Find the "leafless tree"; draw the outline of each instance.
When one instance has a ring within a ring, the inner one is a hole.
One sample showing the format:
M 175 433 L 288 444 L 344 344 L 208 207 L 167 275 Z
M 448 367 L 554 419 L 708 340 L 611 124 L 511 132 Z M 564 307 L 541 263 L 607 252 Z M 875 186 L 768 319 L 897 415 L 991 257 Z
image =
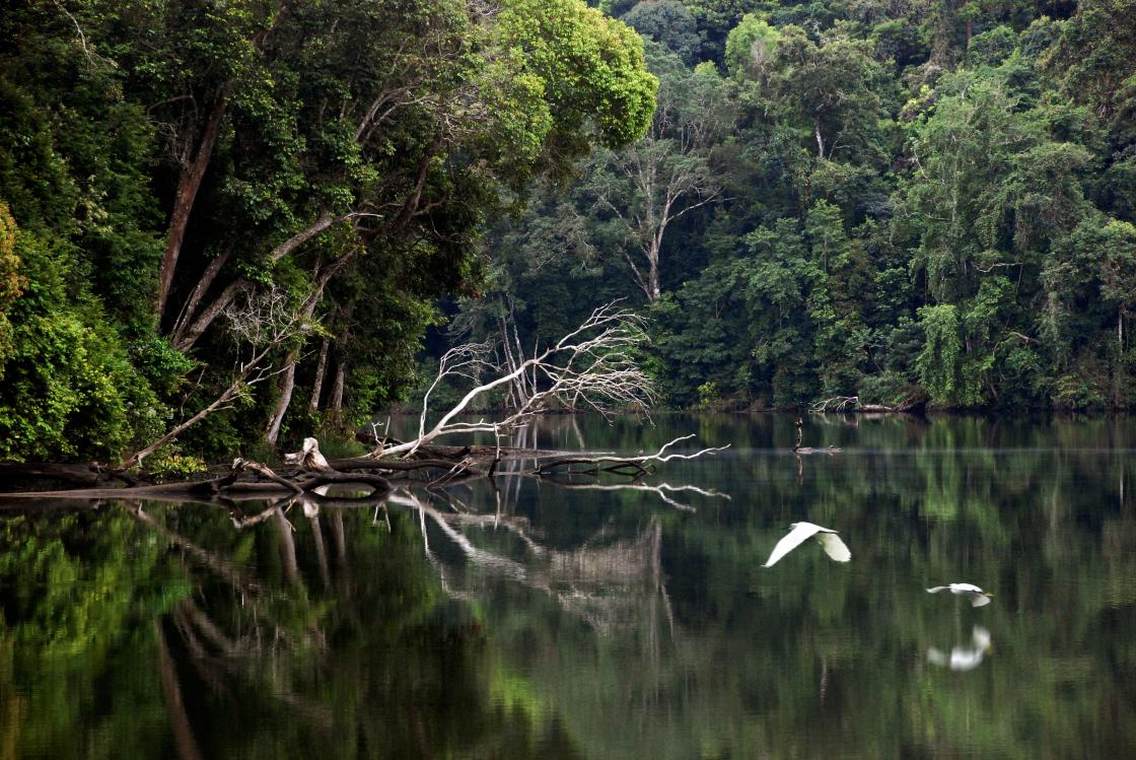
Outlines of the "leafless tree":
M 611 215 L 628 243 L 621 251 L 637 284 L 651 303 L 661 296 L 660 268 L 663 243 L 668 227 L 685 214 L 722 199 L 722 191 L 710 164 L 710 148 L 732 121 L 730 107 L 719 80 L 696 73 L 687 73 L 663 76 L 658 98 L 658 105 L 650 132 L 640 142 L 620 152 L 601 151 L 588 186 L 596 198 L 594 209 Z
M 499 363 L 493 362 L 489 343 L 466 344 L 450 350 L 442 357 L 437 375 L 424 396 L 417 438 L 411 441 L 375 450 L 375 457 L 414 453 L 423 445 L 447 436 L 474 433 L 502 434 L 522 426 L 536 415 L 553 408 L 590 409 L 605 415 L 616 409 L 646 412 L 657 397 L 652 382 L 637 364 L 636 351 L 646 340 L 641 317 L 614 302 L 597 308 L 575 329 L 550 346 L 526 358 L 514 356 Z M 525 393 L 501 420 L 468 422 L 458 420 L 473 404 L 495 392 L 507 390 L 522 376 L 527 377 Z M 462 379 L 476 383 L 457 404 L 443 414 L 433 426 L 428 426 L 430 396 L 444 381 Z

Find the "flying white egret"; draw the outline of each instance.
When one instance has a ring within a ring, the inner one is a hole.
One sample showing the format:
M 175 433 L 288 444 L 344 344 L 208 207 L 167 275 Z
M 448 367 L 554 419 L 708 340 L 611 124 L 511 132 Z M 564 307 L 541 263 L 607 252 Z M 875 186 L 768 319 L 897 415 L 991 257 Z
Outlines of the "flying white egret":
M 968 596 L 973 607 L 981 607 L 990 603 L 993 594 L 986 592 L 976 585 L 968 583 L 952 583 L 946 586 L 938 586 L 926 589 L 927 592 L 934 594 L 944 591 L 948 591 L 953 594 L 961 596 Z
M 811 537 L 815 536 L 828 556 L 832 559 L 839 562 L 848 562 L 851 558 L 851 551 L 840 538 L 836 531 L 808 522 L 799 522 L 790 525 L 791 531 L 777 543 L 763 567 L 770 568 L 791 551 Z

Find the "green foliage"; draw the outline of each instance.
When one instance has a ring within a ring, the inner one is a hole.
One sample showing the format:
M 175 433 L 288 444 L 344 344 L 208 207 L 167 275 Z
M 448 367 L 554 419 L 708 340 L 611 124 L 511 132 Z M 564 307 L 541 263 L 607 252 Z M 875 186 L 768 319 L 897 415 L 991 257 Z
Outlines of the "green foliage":
M 17 229 L 6 204 L 0 199 L 0 380 L 3 380 L 3 367 L 13 348 L 12 326 L 7 314 L 13 302 L 21 295 L 26 284 L 26 279 L 19 273 L 20 261 L 15 252 Z
M 164 409 L 151 389 L 130 362 L 127 351 L 99 308 L 81 289 L 79 302 L 69 290 L 70 270 L 67 252 L 22 229 L 16 236 L 15 252 L 28 281 L 26 290 L 10 309 L 13 347 L 3 369 L 4 382 L 0 386 L 0 456 L 9 459 L 51 460 L 79 456 L 110 457 L 141 437 L 158 433 L 164 423 Z
M 711 209 L 669 220 L 659 247 L 661 293 L 648 296 L 653 322 L 652 366 L 671 404 L 694 405 L 709 382 L 723 398 L 758 404 L 795 405 L 842 394 L 887 403 L 923 397 L 949 407 L 1132 405 L 1131 268 L 1127 226 L 1136 222 L 1136 130 L 1132 130 L 1136 73 L 1129 25 L 1112 23 L 1128 12 L 1129 0 L 1102 0 L 1061 8 L 1029 2 L 870 6 L 829 2 L 805 3 L 686 1 L 703 41 L 702 54 L 727 70 L 714 120 L 683 120 L 684 112 L 707 113 L 705 91 L 689 86 L 674 58 L 647 53 L 661 80 L 658 124 L 671 120 L 689 146 L 706 135 L 697 155 L 723 197 Z M 649 249 L 661 206 L 634 186 L 666 187 L 680 165 L 654 131 L 644 142 L 580 166 L 581 179 L 570 188 L 553 188 L 518 221 L 502 223 L 491 251 L 511 272 L 500 286 L 519 311 L 522 334 L 549 337 L 580 313 L 616 295 L 636 299 L 636 251 Z M 611 11 L 650 19 L 656 9 L 612 5 Z M 513 245 L 524 229 L 532 245 Z M 554 230 L 558 237 L 534 236 L 533 230 Z
M 547 139 L 553 144 L 580 151 L 584 148 L 581 132 L 594 119 L 600 143 L 610 146 L 627 144 L 642 135 L 648 126 L 654 106 L 656 79 L 643 69 L 641 42 L 629 27 L 585 6 L 582 0 L 509 0 L 495 18 L 500 43 L 505 49 L 519 52 L 524 68 L 537 75 L 552 117 L 553 131 Z
M 926 395 L 942 406 L 1134 404 L 1132 228 L 1136 218 L 1136 47 L 1125 19 L 1132 0 L 1086 0 L 1075 8 L 1034 2 L 877 4 L 694 0 L 602 4 L 617 20 L 579 0 L 506 0 L 491 15 L 466 2 L 186 3 L 94 0 L 82 3 L 17 5 L 0 18 L 0 152 L 0 420 L 4 458 L 113 458 L 205 406 L 230 384 L 249 347 L 230 336 L 224 307 L 274 289 L 294 312 L 310 307 L 312 329 L 281 340 L 265 363 L 295 371 L 246 388 L 237 404 L 212 415 L 181 442 L 194 455 L 227 455 L 261 437 L 289 376 L 295 389 L 281 428 L 285 445 L 321 426 L 347 433 L 386 405 L 404 402 L 423 358 L 444 342 L 437 330 L 457 307 L 459 328 L 481 336 L 510 314 L 526 347 L 556 338 L 601 303 L 622 297 L 650 313 L 654 343 L 648 361 L 673 404 L 695 404 L 711 386 L 725 403 L 795 405 L 837 394 L 882 401 Z M 164 259 L 175 206 L 189 214 L 176 265 Z M 173 273 L 167 308 L 155 313 L 158 277 Z M 174 203 L 198 169 L 202 174 L 191 205 Z M 312 338 L 329 344 L 319 377 Z M 191 323 L 215 306 L 204 333 Z M 305 238 L 317 219 L 340 220 Z
M 0 20 L 0 126 L 0 367 L 6 381 L 0 391 L 0 458 L 113 458 L 208 405 L 247 364 L 249 346 L 227 334 L 227 308 L 274 289 L 295 317 L 306 309 L 321 326 L 280 340 L 255 371 L 295 363 L 296 399 L 318 385 L 307 335 L 332 343 L 315 403 L 322 412 L 292 411 L 283 424 L 284 436 L 302 437 L 326 417 L 345 430 L 405 395 L 426 329 L 438 323 L 437 299 L 475 291 L 485 267 L 474 253 L 486 219 L 521 199 L 529 183 L 543 174 L 562 176 L 595 145 L 613 148 L 635 141 L 651 124 L 657 81 L 645 68 L 642 39 L 629 27 L 576 0 L 508 0 L 490 14 L 460 0 L 437 2 L 205 3 L 94 0 L 82 3 L 20 4 Z M 275 381 L 246 386 L 239 403 L 213 414 L 183 438 L 183 444 L 208 457 L 228 454 L 259 436 L 279 394 Z M 162 314 L 155 311 L 159 281 L 171 283 Z M 340 219 L 317 235 L 296 235 L 330 217 Z
M 922 386 L 927 389 L 934 401 L 946 404 L 954 404 L 965 397 L 963 386 L 966 381 L 962 376 L 963 347 L 958 309 L 952 305 L 945 305 L 921 307 L 919 311 L 920 323 L 926 337 L 923 349 L 915 360 Z
M 155 452 L 145 459 L 145 467 L 147 474 L 160 480 L 173 480 L 186 479 L 207 471 L 207 464 L 198 456 L 181 454 L 173 446 Z
M 777 48 L 782 35 L 763 19 L 753 14 L 746 14 L 738 25 L 731 30 L 727 38 L 725 50 L 725 59 L 728 70 L 737 77 L 761 78 L 777 53 Z
M 643 37 L 652 39 L 665 46 L 689 65 L 697 62 L 697 53 L 700 42 L 694 17 L 683 3 L 678 0 L 646 0 L 635 4 L 627 13 L 621 15 L 620 20 L 632 27 Z

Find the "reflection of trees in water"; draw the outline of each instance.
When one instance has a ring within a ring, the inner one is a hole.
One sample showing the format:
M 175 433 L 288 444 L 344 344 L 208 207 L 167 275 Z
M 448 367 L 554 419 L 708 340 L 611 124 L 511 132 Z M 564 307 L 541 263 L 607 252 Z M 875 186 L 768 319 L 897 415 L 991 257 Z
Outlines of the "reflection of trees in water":
M 89 756 L 272 757 L 297 755 L 410 757 L 468 751 L 476 755 L 500 755 L 504 747 L 526 754 L 540 740 L 571 755 L 566 739 L 553 727 L 533 727 L 523 712 L 507 712 L 489 700 L 493 673 L 484 668 L 484 635 L 469 611 L 447 602 L 429 565 L 421 560 L 417 530 L 408 513 L 393 514 L 390 528 L 373 525 L 366 511 L 323 510 L 306 516 L 298 509 L 279 511 L 245 531 L 235 530 L 226 512 L 214 507 L 112 504 L 95 515 L 53 521 L 26 519 L 5 522 L 9 547 L 24 546 L 23 554 L 2 554 L 5 590 L 21 586 L 22 604 L 4 603 L 7 626 L 0 639 L 9 666 L 0 670 L 0 709 L 21 719 L 0 728 L 3 746 L 47 749 L 44 756 L 69 756 L 109 731 L 104 751 L 83 752 Z M 123 680 L 110 703 L 96 708 L 97 695 L 111 683 Z M 81 615 L 82 629 L 68 630 L 58 625 L 67 615 Z M 57 590 L 58 596 L 36 598 L 41 584 Z M 98 617 L 75 609 L 75 604 L 99 611 Z M 17 683 L 47 684 L 25 692 Z
M 619 754 L 641 756 L 747 755 L 806 756 L 823 754 L 1033 756 L 1040 745 L 1056 756 L 1121 754 L 1136 741 L 1135 684 L 1136 528 L 1130 486 L 1136 463 L 1129 453 L 1092 451 L 1104 439 L 1125 443 L 1112 425 L 1090 423 L 1086 430 L 1014 428 L 967 420 L 916 425 L 861 419 L 858 430 L 832 423 L 814 438 L 845 447 L 844 456 L 807 461 L 799 484 L 792 456 L 750 452 L 667 472 L 732 491 L 733 501 L 697 497 L 698 513 L 671 509 L 650 492 L 564 490 L 500 472 L 496 488 L 456 486 L 439 495 L 415 491 L 425 509 L 391 503 L 387 509 L 242 508 L 264 519 L 237 529 L 227 512 L 214 506 L 120 506 L 4 520 L 0 564 L 0 745 L 42 756 L 173 756 L 178 750 L 167 677 L 178 689 L 185 721 L 201 756 L 359 756 Z M 788 523 L 805 517 L 834 527 L 855 543 L 856 557 L 847 569 L 802 553 L 765 572 L 756 570 Z M 980 624 L 998 647 L 974 672 L 951 672 L 926 661 L 929 647 L 964 642 Z M 955 576 L 996 591 L 995 603 L 979 610 L 931 602 L 922 587 Z M 735 431 L 728 419 L 706 420 L 707 440 L 792 441 L 792 428 L 773 420 Z M 617 422 L 611 448 L 651 448 L 670 437 L 666 429 L 641 435 Z M 559 431 L 539 433 L 560 440 L 575 436 L 567 422 L 553 420 Z M 591 443 L 605 440 L 583 420 L 580 433 Z M 887 451 L 868 458 L 856 452 L 854 443 Z M 1067 448 L 1039 450 L 1056 436 Z
M 142 688 L 137 698 L 151 710 L 149 722 L 131 722 L 124 709 L 115 713 L 115 734 L 128 734 L 137 744 L 136 756 L 175 754 L 182 757 L 293 755 L 297 746 L 336 747 L 335 755 L 422 756 L 461 749 L 474 755 L 534 754 L 537 743 L 553 754 L 572 754 L 571 746 L 555 723 L 533 723 L 540 705 L 517 698 L 516 677 L 492 667 L 484 655 L 485 633 L 469 606 L 452 604 L 444 592 L 451 571 L 442 562 L 422 562 L 426 515 L 471 560 L 546 593 L 566 610 L 605 629 L 634 623 L 645 591 L 659 588 L 660 527 L 655 521 L 637 537 L 566 549 L 544 545 L 523 531 L 523 518 L 502 518 L 529 547 L 522 563 L 475 546 L 460 532 L 485 516 L 439 511 L 442 505 L 424 492 L 415 512 L 382 507 L 386 519 L 378 520 L 369 509 L 329 509 L 304 501 L 244 507 L 145 503 L 110 504 L 60 520 L 22 518 L 4 523 L 13 545 L 32 552 L 36 542 L 11 530 L 14 524 L 36 535 L 46 524 L 53 537 L 37 580 L 25 553 L 5 555 L 5 579 L 66 589 L 76 575 L 111 573 L 118 581 L 105 595 L 128 601 L 148 575 L 163 583 L 147 606 L 124 605 L 84 634 L 110 648 Z M 102 725 L 88 699 L 63 722 L 50 717 L 76 697 L 62 682 L 50 693 L 38 689 L 33 702 L 2 686 L 28 679 L 53 652 L 50 642 L 72 633 L 58 628 L 59 617 L 75 613 L 70 596 L 38 600 L 28 591 L 22 608 L 4 607 L 17 635 L 0 638 L 10 651 L 16 646 L 30 665 L 0 678 L 0 708 L 21 719 L 0 730 L 5 746 L 19 746 L 49 725 L 60 756 L 68 755 Z M 87 679 L 78 689 L 93 696 L 106 668 L 82 637 L 69 640 L 72 671 Z M 512 513 L 522 486 L 502 473 L 497 506 Z M 147 567 L 133 567 L 137 546 L 146 547 Z
M 1134 715 L 1126 684 L 1136 682 L 1136 647 L 1129 643 L 1136 606 L 1136 555 L 1119 550 L 1136 528 L 1120 484 L 1136 463 L 1130 455 L 1101 452 L 1092 436 L 1072 436 L 1056 425 L 1072 448 L 1053 451 L 1051 430 L 967 420 L 916 424 L 893 421 L 863 421 L 857 434 L 865 448 L 892 449 L 868 458 L 857 451 L 808 466 L 799 485 L 790 459 L 766 452 L 727 461 L 734 471 L 719 482 L 730 491 L 736 481 L 760 483 L 760 489 L 674 527 L 675 516 L 662 515 L 664 573 L 679 633 L 656 671 L 629 654 L 640 642 L 630 629 L 597 639 L 554 614 L 511 613 L 503 602 L 491 628 L 509 632 L 499 646 L 510 661 L 549 691 L 591 753 L 618 747 L 628 754 L 686 756 L 696 752 L 766 751 L 775 756 L 857 751 L 885 756 L 963 752 L 1028 756 L 1040 744 L 1061 755 L 1082 752 L 1086 739 L 1117 751 L 1133 742 Z M 954 610 L 926 605 L 921 587 L 926 581 L 960 572 L 998 591 L 997 603 L 984 612 L 1002 648 L 984 679 L 950 683 L 951 675 L 921 668 L 924 653 L 953 623 Z M 730 579 L 761 562 L 786 522 L 803 517 L 836 525 L 864 548 L 845 575 L 803 560 L 774 575 L 749 574 L 749 588 Z M 1102 710 L 1111 713 L 1121 704 L 1123 718 L 1085 734 Z
M 561 609 L 585 621 L 600 634 L 608 634 L 618 628 L 639 627 L 645 620 L 652 631 L 658 617 L 657 606 L 661 598 L 668 619 L 670 614 L 661 568 L 662 527 L 654 517 L 634 535 L 606 542 L 601 535 L 570 551 L 544 546 L 533 534 L 527 519 L 515 515 L 512 508 L 492 514 L 442 513 L 424 498 L 408 492 L 394 494 L 390 499 L 418 511 L 426 554 L 436 568 L 445 591 L 455 598 L 469 600 L 503 579 L 543 592 Z M 472 528 L 507 531 L 520 541 L 524 557 L 520 560 L 477 547 L 461 530 Z M 455 567 L 430 550 L 427 517 L 458 550 L 469 570 Z

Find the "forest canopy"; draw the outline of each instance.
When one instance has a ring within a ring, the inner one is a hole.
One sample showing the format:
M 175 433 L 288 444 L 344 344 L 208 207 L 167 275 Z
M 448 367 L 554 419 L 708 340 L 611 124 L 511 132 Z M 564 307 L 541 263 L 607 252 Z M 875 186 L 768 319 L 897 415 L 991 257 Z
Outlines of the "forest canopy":
M 1136 5 L 1126 0 L 978 2 L 770 2 L 766 0 L 648 0 L 603 4 L 646 38 L 648 66 L 660 77 L 659 104 L 646 137 L 628 149 L 595 151 L 581 163 L 575 183 L 544 185 L 521 218 L 496 225 L 489 247 L 494 287 L 488 298 L 463 303 L 465 327 L 487 332 L 495 314 L 511 313 L 527 343 L 547 341 L 597 300 L 626 297 L 651 315 L 653 347 L 649 358 L 672 406 L 794 407 L 845 396 L 884 406 L 924 400 L 940 408 L 1123 408 L 1136 403 L 1136 356 L 1129 326 L 1136 292 Z
M 184 450 L 218 454 L 258 440 L 274 445 L 283 430 L 358 424 L 413 383 L 415 362 L 426 327 L 439 322 L 438 298 L 478 289 L 484 266 L 478 243 L 486 223 L 516 203 L 535 176 L 565 176 L 593 144 L 614 148 L 634 142 L 650 125 L 658 80 L 645 69 L 641 38 L 629 27 L 576 0 L 508 0 L 491 4 L 463 0 L 290 2 L 132 1 L 84 1 L 11 3 L 0 22 L 0 265 L 0 459 L 118 457 L 183 420 L 216 411 L 181 437 Z
M 174 429 L 180 433 L 151 463 L 177 469 L 181 453 L 212 457 L 330 429 L 345 433 L 410 394 L 444 341 L 495 336 L 506 324 L 520 346 L 546 345 L 616 298 L 643 316 L 652 341 L 643 361 L 671 406 L 793 407 L 837 396 L 890 405 L 919 399 L 943 408 L 1123 408 L 1136 404 L 1136 356 L 1129 325 L 1136 301 L 1136 5 L 1132 0 L 878 1 L 627 0 L 330 0 L 326 2 L 179 0 L 23 0 L 0 15 L 0 457 L 1 460 L 118 459 Z

